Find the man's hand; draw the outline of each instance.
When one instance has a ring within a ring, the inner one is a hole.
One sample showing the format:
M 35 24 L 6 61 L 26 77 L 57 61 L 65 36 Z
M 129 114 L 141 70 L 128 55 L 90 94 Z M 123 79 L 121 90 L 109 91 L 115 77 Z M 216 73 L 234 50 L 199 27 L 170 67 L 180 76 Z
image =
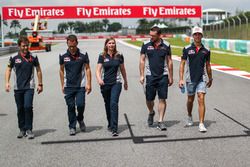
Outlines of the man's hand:
M 140 78 L 140 82 L 143 86 L 144 82 L 145 78 L 146 77 L 142 76 Z
M 124 82 L 124 89 L 127 90 L 128 90 L 128 83 L 126 82 Z
M 182 88 L 184 85 L 184 80 L 180 80 L 179 83 L 179 88 Z
M 173 77 L 169 77 L 168 79 L 169 81 L 168 85 L 171 86 L 173 83 Z
M 5 91 L 8 92 L 10 92 L 10 88 L 11 88 L 9 83 L 6 83 L 5 87 Z
M 213 79 L 209 79 L 209 81 L 207 83 L 207 87 L 210 88 L 212 84 Z
M 85 87 L 86 93 L 89 94 L 90 93 L 92 89 L 91 90 L 91 85 L 87 84 Z
M 38 95 L 39 94 L 43 91 L 43 85 L 38 84 L 37 91 Z

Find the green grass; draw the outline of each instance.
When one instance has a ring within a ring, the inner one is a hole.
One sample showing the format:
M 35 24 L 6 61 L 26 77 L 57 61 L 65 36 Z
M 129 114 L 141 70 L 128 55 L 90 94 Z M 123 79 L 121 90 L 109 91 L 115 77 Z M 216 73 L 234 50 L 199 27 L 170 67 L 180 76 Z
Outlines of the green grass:
M 223 65 L 235 68 L 249 72 L 250 72 L 250 56 L 236 56 L 225 53 L 225 54 L 214 53 L 212 49 L 211 52 L 211 63 L 221 65 Z M 182 39 L 173 39 L 167 39 L 167 41 L 172 45 L 180 46 L 183 47 L 189 44 L 185 43 L 187 42 L 179 41 Z M 172 46 L 171 51 L 172 49 L 172 55 L 182 56 L 182 48 L 173 48 Z M 127 40 L 128 43 L 141 47 L 142 45 L 142 41 L 135 41 Z M 216 50 L 223 51 L 223 50 L 216 49 Z

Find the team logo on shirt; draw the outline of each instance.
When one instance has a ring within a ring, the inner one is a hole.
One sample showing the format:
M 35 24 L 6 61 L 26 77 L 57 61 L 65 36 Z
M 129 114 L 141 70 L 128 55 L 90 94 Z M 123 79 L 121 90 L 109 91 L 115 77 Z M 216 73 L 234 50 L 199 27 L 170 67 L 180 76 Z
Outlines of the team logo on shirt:
M 207 51 L 202 51 L 203 54 L 207 54 Z
M 110 59 L 106 58 L 105 57 L 104 62 L 109 62 L 109 60 Z
M 147 50 L 154 50 L 154 47 L 153 46 L 149 46 L 148 45 Z
M 15 59 L 15 63 L 17 63 L 17 64 L 22 62 L 21 59 Z
M 69 62 L 70 60 L 70 58 L 69 57 L 65 57 L 64 60 L 64 62 Z
M 194 50 L 190 50 L 189 49 L 188 54 L 195 54 L 195 51 Z

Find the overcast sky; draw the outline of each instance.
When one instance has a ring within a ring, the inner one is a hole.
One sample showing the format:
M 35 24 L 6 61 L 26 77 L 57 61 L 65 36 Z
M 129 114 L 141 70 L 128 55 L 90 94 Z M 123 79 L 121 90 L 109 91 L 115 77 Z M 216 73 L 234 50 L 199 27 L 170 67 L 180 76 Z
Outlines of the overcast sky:
M 242 10 L 245 11 L 250 11 L 250 4 L 249 0 L 33 0 L 35 1 L 27 0 L 0 0 L 0 6 L 56 6 L 95 6 L 93 5 L 99 6 L 103 5 L 107 6 L 112 5 L 126 5 L 124 6 L 132 5 L 130 6 L 137 5 L 141 6 L 146 5 L 154 5 L 152 6 L 163 5 L 165 6 L 170 5 L 201 5 L 203 10 L 205 9 L 212 8 L 216 8 L 225 10 L 233 14 L 235 14 L 236 9 Z M 135 26 L 138 19 L 115 19 L 111 20 L 110 18 L 111 21 L 115 21 L 122 22 L 123 26 Z M 70 20 L 49 20 L 48 24 L 50 29 L 56 29 L 56 26 L 58 22 L 68 21 Z M 22 28 L 23 28 L 30 25 L 30 20 L 28 21 L 26 20 L 21 22 L 22 24 Z

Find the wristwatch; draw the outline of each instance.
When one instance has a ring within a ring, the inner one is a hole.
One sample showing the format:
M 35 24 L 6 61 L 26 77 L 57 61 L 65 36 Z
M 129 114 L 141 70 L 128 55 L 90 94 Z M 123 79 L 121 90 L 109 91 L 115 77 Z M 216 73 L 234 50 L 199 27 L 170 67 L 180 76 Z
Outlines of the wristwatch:
M 39 83 L 38 86 L 43 86 L 43 84 L 41 83 Z

